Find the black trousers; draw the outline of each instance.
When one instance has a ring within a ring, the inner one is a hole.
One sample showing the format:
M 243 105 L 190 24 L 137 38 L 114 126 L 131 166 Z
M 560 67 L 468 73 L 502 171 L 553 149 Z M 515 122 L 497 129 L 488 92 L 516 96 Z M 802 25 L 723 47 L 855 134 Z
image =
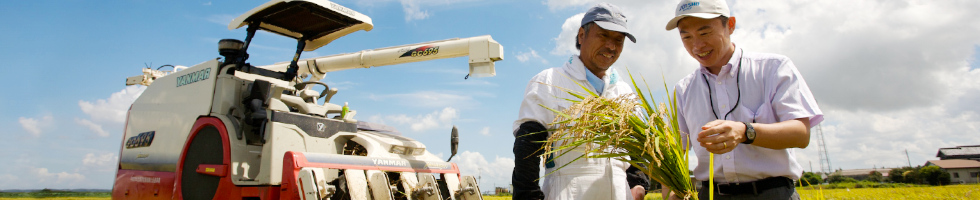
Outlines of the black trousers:
M 717 188 L 714 195 L 714 199 L 719 200 L 800 200 L 800 195 L 796 192 L 795 187 L 786 186 L 788 187 L 782 187 L 774 188 L 762 191 L 758 195 L 752 194 L 728 195 L 722 195 L 718 193 Z M 709 188 L 708 186 L 703 186 L 698 192 L 698 198 L 704 200 L 708 200 Z

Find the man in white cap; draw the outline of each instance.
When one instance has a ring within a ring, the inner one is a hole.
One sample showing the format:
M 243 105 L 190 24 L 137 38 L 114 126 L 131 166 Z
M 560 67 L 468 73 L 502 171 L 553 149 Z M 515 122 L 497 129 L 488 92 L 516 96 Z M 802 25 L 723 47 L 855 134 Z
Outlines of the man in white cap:
M 633 94 L 632 90 L 611 67 L 620 56 L 626 39 L 635 43 L 635 39 L 626 27 L 626 18 L 618 7 L 607 3 L 600 3 L 587 11 L 582 20 L 576 38 L 576 46 L 580 51 L 579 55 L 570 57 L 563 67 L 546 69 L 529 80 L 514 128 L 515 141 L 514 145 L 515 163 L 512 180 L 515 200 L 536 199 L 642 199 L 650 180 L 641 172 L 625 162 L 610 158 L 581 159 L 577 161 L 571 162 L 581 155 L 582 149 L 577 149 L 545 163 L 547 176 L 541 180 L 545 183 L 540 188 L 538 184 L 540 159 L 542 143 L 547 138 L 550 125 L 554 118 L 554 113 L 542 106 L 559 110 L 567 109 L 572 103 L 564 99 L 575 99 L 558 87 L 584 92 L 579 84 L 604 97 L 617 97 L 624 94 Z
M 676 15 L 665 25 L 668 31 L 676 28 L 689 55 L 700 63 L 700 67 L 691 74 L 680 80 L 675 87 L 678 116 L 681 131 L 689 135 L 686 140 L 699 143 L 691 146 L 699 160 L 694 171 L 695 178 L 703 183 L 698 198 L 708 199 L 709 168 L 714 168 L 714 199 L 799 199 L 792 181 L 800 179 L 802 168 L 795 158 L 794 148 L 806 148 L 809 143 L 809 128 L 818 124 L 823 120 L 823 115 L 802 76 L 789 58 L 778 54 L 747 52 L 731 41 L 731 34 L 735 31 L 736 21 L 724 0 L 682 0 L 675 9 Z M 709 153 L 714 153 L 714 166 L 709 165 Z M 677 195 L 670 195 L 675 200 Z

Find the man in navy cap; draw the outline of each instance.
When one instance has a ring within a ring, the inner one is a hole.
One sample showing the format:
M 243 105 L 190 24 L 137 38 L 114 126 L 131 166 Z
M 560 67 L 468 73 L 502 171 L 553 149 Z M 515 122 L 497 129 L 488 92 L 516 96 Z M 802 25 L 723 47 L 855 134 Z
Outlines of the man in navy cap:
M 532 78 L 527 86 L 517 119 L 513 125 L 515 140 L 514 146 L 515 162 L 512 180 L 515 200 L 534 199 L 642 199 L 649 184 L 649 177 L 627 163 L 613 158 L 591 158 L 572 161 L 582 155 L 583 149 L 575 149 L 560 157 L 545 162 L 547 176 L 542 179 L 543 187 L 538 186 L 539 170 L 542 143 L 548 136 L 547 130 L 553 127 L 549 125 L 554 119 L 554 113 L 542 106 L 562 111 L 573 104 L 566 100 L 575 98 L 560 89 L 564 88 L 586 93 L 578 85 L 583 85 L 591 91 L 605 97 L 615 98 L 621 95 L 634 93 L 631 87 L 621 79 L 617 72 L 611 68 L 621 54 L 626 38 L 635 43 L 635 39 L 626 26 L 626 17 L 617 6 L 601 2 L 587 11 L 582 20 L 576 38 L 576 46 L 580 51 L 579 55 L 570 57 L 563 67 L 546 69 Z

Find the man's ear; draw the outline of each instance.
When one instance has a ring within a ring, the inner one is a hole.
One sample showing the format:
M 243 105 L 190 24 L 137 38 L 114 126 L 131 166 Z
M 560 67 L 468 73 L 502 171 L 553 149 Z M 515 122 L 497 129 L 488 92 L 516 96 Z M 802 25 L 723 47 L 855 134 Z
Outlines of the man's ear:
M 736 18 L 733 16 L 728 18 L 728 28 L 729 34 L 733 34 L 733 33 L 735 29 L 736 22 Z
M 577 34 L 577 39 L 576 41 L 579 46 L 581 45 L 581 40 L 582 42 L 585 38 L 585 32 L 584 28 L 580 27 Z

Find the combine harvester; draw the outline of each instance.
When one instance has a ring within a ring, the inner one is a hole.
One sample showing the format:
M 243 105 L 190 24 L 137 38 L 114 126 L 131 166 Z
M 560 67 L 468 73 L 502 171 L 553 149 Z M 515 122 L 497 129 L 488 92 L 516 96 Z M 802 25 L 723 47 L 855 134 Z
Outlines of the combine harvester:
M 361 30 L 370 31 L 373 27 L 370 17 L 326 0 L 272 0 L 232 20 L 229 29 L 247 27 L 246 40 L 224 39 L 218 43 L 220 58 L 188 67 L 176 67 L 171 71 L 144 69 L 142 75 L 127 78 L 127 85 L 147 85 L 146 89 L 131 107 L 128 113 L 118 169 L 112 192 L 112 199 L 321 199 L 384 200 L 393 199 L 426 200 L 446 199 L 473 200 L 482 199 L 477 181 L 471 176 L 461 176 L 456 164 L 444 161 L 428 152 L 421 142 L 402 136 L 391 127 L 354 120 L 355 111 L 329 101 L 338 91 L 319 81 L 328 72 L 465 56 L 469 58 L 469 77 L 495 76 L 494 62 L 503 59 L 503 47 L 489 36 L 444 40 L 299 60 L 302 51 L 313 51 L 340 37 Z M 246 62 L 250 41 L 259 29 L 298 40 L 298 46 L 292 61 L 266 66 L 253 66 Z M 456 154 L 458 138 L 454 127 L 451 142 L 452 155 Z M 322 91 L 312 90 L 317 85 L 325 86 Z

